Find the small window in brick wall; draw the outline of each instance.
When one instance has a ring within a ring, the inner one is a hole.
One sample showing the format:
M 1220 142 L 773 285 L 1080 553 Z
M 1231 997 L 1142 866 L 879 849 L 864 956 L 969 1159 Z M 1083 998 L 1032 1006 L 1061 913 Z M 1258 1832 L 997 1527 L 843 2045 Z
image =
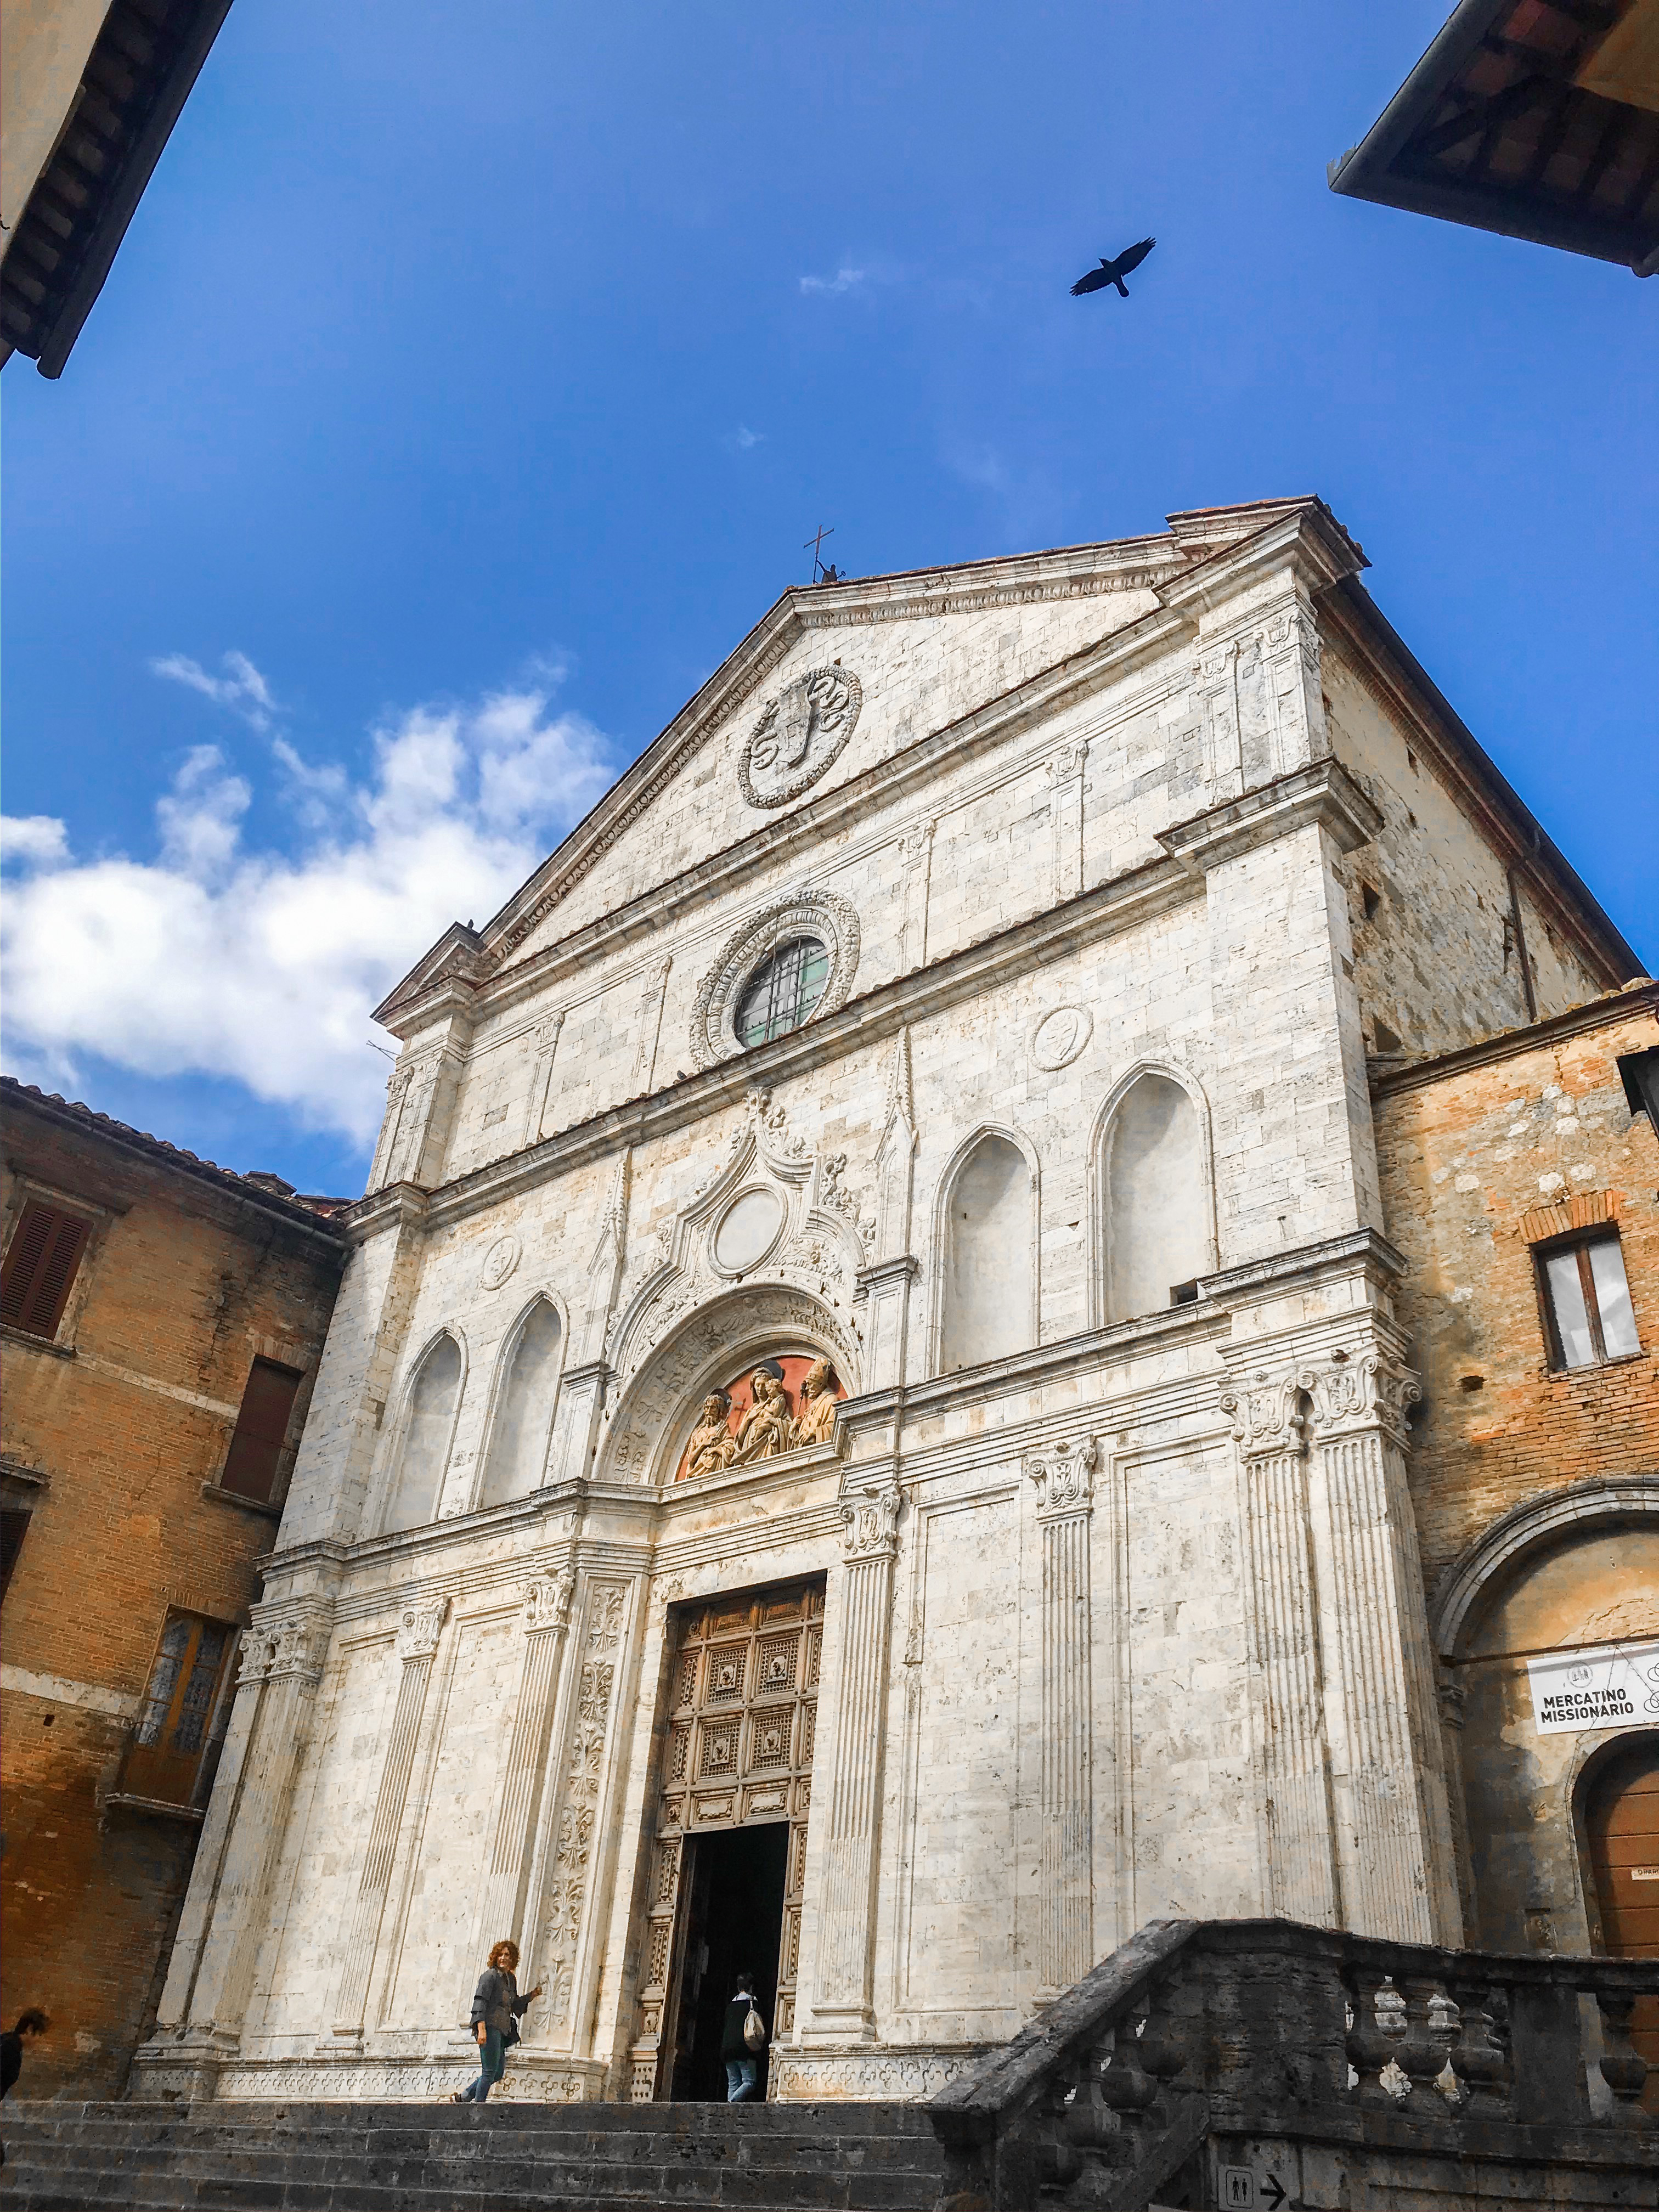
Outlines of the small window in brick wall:
M 221 1480 L 222 1489 L 262 1503 L 271 1499 L 281 1466 L 293 1405 L 303 1376 L 301 1371 L 260 1357 L 252 1362 Z
M 1577 1369 L 1638 1353 L 1640 1349 L 1618 1233 L 1601 1231 L 1594 1235 L 1555 1242 L 1534 1251 L 1551 1365 L 1559 1369 Z
M 180 1611 L 167 1615 L 124 1771 L 122 1786 L 125 1794 L 178 1806 L 191 1804 L 205 1758 L 222 1733 L 228 1704 L 220 1697 L 235 1637 L 234 1627 Z
M 85 1219 L 33 1199 L 26 1203 L 16 1224 L 0 1272 L 0 1321 L 27 1333 L 50 1340 L 57 1334 L 91 1230 Z

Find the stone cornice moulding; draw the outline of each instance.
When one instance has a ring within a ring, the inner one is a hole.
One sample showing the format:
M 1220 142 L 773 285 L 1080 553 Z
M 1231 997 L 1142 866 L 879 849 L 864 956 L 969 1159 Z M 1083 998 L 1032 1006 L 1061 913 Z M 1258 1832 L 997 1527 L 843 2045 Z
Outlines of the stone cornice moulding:
M 1309 1285 L 1352 1274 L 1358 1267 L 1389 1289 L 1404 1276 L 1407 1263 L 1402 1255 L 1381 1232 L 1368 1227 L 1218 1271 L 1199 1279 L 1200 1302 L 1224 1311 L 1299 1283 Z M 1369 1323 L 1370 1316 L 1354 1316 Z
M 1507 1059 L 1547 1048 L 1564 1039 L 1639 1018 L 1644 1012 L 1659 1023 L 1659 983 L 1644 978 L 1564 1012 L 1495 1034 L 1491 1037 L 1373 1075 L 1370 1085 L 1373 1098 L 1381 1101 L 1400 1093 L 1452 1080 L 1466 1073 Z
M 1383 826 L 1383 815 L 1337 760 L 1328 757 L 1301 767 L 1271 782 L 1154 835 L 1168 854 L 1183 866 L 1200 873 L 1257 848 L 1264 840 L 1311 822 L 1328 829 L 1345 854 L 1374 839 Z

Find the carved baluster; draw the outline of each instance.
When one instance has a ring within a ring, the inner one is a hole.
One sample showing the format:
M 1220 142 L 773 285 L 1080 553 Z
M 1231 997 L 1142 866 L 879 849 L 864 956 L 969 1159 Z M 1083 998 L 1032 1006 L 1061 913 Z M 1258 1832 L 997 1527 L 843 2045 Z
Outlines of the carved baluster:
M 1346 2038 L 1346 2056 L 1358 2079 L 1352 2094 L 1361 2106 L 1375 2111 L 1393 2111 L 1396 2100 L 1382 2081 L 1384 2074 L 1394 2063 L 1396 2042 L 1404 2019 L 1398 1992 L 1394 1989 L 1391 1978 L 1368 1968 L 1355 1967 L 1345 1978 L 1350 1995 L 1354 2022 Z
M 1081 2070 L 1075 2094 L 1066 2112 L 1066 2133 L 1073 2148 L 1084 2155 L 1109 2163 L 1123 2163 L 1127 2155 L 1121 2114 L 1121 2100 L 1108 2085 L 1114 2063 L 1113 2037 L 1092 2049 Z
M 1396 2063 L 1410 2085 L 1400 2101 L 1401 2108 L 1423 2119 L 1436 2117 L 1444 2108 L 1436 2087 L 1444 2067 L 1450 2034 L 1444 2022 L 1443 2008 L 1438 2020 L 1436 2016 L 1436 2001 L 1443 2008 L 1443 1993 L 1436 1979 L 1413 1976 L 1404 1982 L 1405 2030 L 1395 2052 Z
M 1170 2005 L 1169 1990 L 1164 1988 L 1153 1992 L 1139 2039 L 1139 2062 L 1164 2098 L 1182 2076 L 1188 2063 L 1187 2021 L 1178 2018 Z
M 1615 2118 L 1627 2125 L 1644 2126 L 1647 2120 L 1641 2104 L 1649 2069 L 1647 2060 L 1633 2048 L 1630 2039 L 1630 2021 L 1635 2001 L 1632 1996 L 1597 1992 L 1602 2031 L 1602 2051 L 1600 2062 L 1601 2075 L 1616 2100 Z
M 1063 2189 L 1077 2179 L 1083 2169 L 1084 2157 L 1072 2138 L 1072 2113 L 1078 2096 L 1082 2094 L 1082 2069 L 1075 2065 L 1058 2070 L 1038 2110 L 1037 2124 L 1040 2138 L 1037 2161 L 1039 2180 L 1046 2186 Z
M 1143 2023 L 1126 2017 L 1112 2032 L 1110 2057 L 1100 2079 L 1103 2100 L 1116 2116 L 1121 2132 L 1115 2149 L 1125 2163 L 1133 2160 L 1134 2145 L 1150 2120 L 1158 2100 L 1158 2084 L 1142 2063 L 1139 2029 Z
M 1461 1980 L 1453 1985 L 1460 2013 L 1460 2034 L 1449 2060 L 1464 2093 L 1462 2116 L 1472 2119 L 1508 2119 L 1511 2115 L 1510 2059 L 1494 2032 L 1495 2013 L 1499 2001 L 1486 1983 Z

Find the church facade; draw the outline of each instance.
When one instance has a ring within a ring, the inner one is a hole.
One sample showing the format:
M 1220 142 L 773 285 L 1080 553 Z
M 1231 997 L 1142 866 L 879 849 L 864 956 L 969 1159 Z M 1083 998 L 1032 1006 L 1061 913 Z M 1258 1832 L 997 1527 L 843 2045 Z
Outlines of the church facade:
M 771 2096 L 927 2095 L 1152 1917 L 1273 1913 L 1413 1941 L 1462 1940 L 1451 1800 L 1409 1481 L 1414 1382 L 1382 1203 L 1367 1062 L 1454 1048 L 1622 983 L 1626 949 L 1358 585 L 1364 555 L 1311 498 L 1179 514 L 1155 536 L 787 592 L 589 817 L 484 930 L 453 927 L 380 1011 L 404 1047 L 272 1558 L 137 2094 L 425 2097 L 467 2078 L 469 1994 L 489 1944 L 513 1936 L 534 2003 L 507 2088 L 542 2099 L 702 2095 L 732 1971 L 749 1967 L 773 2024 Z

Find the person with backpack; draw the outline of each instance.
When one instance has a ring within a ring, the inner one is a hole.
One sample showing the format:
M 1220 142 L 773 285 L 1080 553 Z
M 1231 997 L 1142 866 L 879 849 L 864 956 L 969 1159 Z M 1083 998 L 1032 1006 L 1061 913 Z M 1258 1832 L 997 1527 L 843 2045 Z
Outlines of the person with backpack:
M 735 1993 L 726 2009 L 720 2053 L 726 2064 L 728 2102 L 747 2101 L 756 2095 L 758 2085 L 760 2057 L 766 2045 L 769 2033 L 755 2004 L 753 1976 L 746 1972 L 737 1974 Z
M 487 1966 L 477 1986 L 471 2008 L 471 2031 L 480 2048 L 480 2073 L 465 2089 L 454 2093 L 450 2101 L 486 2103 L 490 2089 L 502 2078 L 507 2050 L 520 2039 L 517 2022 L 532 2002 L 542 1993 L 540 1985 L 521 1996 L 516 1990 L 515 1972 L 520 1955 L 517 1945 L 509 1939 L 497 1942 L 489 1952 Z

